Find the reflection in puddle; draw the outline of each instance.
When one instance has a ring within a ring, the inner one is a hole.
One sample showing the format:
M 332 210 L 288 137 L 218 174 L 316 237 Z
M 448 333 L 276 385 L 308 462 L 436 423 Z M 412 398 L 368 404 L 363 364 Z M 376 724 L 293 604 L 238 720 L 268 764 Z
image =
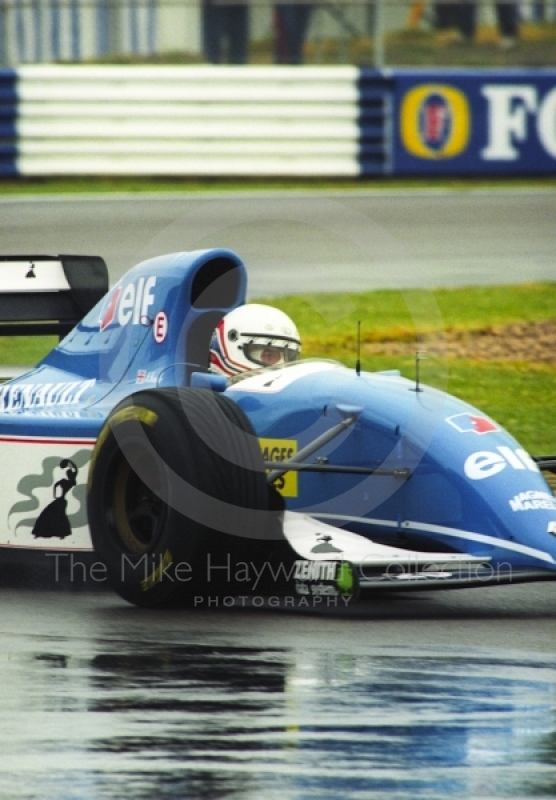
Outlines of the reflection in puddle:
M 63 641 L 49 651 L 28 653 L 3 661 L 0 796 L 14 798 L 237 798 L 242 800 L 320 798 L 411 798 L 555 796 L 556 790 L 556 669 L 537 660 L 498 658 L 489 651 L 446 655 L 402 647 L 357 655 L 320 649 L 267 648 L 133 642 L 128 639 L 124 643 L 99 641 L 92 655 L 63 655 Z M 26 712 L 21 713 L 21 692 L 26 692 Z

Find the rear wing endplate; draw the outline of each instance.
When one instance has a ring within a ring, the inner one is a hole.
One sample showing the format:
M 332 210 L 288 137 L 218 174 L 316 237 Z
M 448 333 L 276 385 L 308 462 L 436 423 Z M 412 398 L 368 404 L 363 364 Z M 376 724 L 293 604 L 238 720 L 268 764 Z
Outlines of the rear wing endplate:
M 14 256 L 0 256 L 0 336 L 15 335 L 57 335 L 61 338 L 71 331 L 75 326 L 100 300 L 108 290 L 108 270 L 102 257 L 74 255 L 40 256 L 18 255 Z

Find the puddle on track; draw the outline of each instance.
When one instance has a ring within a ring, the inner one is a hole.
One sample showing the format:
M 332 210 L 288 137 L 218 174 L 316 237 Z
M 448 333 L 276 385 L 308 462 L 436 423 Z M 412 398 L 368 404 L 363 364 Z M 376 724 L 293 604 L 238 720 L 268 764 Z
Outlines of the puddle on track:
M 539 586 L 483 590 L 381 600 L 348 615 L 207 611 L 148 611 L 132 608 L 110 595 L 71 595 L 7 591 L 0 593 L 0 709 L 0 798 L 170 798 L 268 800 L 359 798 L 556 797 L 556 645 L 549 638 L 555 629 L 556 585 Z

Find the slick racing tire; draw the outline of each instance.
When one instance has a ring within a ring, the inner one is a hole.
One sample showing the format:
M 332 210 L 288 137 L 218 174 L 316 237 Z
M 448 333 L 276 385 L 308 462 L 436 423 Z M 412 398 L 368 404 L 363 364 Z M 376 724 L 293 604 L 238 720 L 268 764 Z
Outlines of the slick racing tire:
M 105 571 L 106 580 L 127 601 L 144 607 L 188 602 L 198 594 L 233 593 L 233 569 L 238 560 L 264 559 L 281 533 L 277 512 L 269 511 L 270 496 L 261 451 L 251 425 L 242 410 L 226 397 L 204 389 L 167 388 L 141 391 L 131 395 L 114 408 L 101 431 L 93 451 L 88 481 L 88 519 L 94 550 Z

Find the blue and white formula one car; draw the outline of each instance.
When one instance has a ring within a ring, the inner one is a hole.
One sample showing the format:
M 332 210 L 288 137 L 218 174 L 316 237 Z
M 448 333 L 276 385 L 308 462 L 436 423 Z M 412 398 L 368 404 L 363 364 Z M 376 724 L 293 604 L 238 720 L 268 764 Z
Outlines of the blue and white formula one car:
M 245 302 L 246 272 L 240 257 L 224 249 L 164 255 L 144 262 L 129 271 L 109 292 L 105 263 L 97 257 L 3 257 L 2 262 L 1 329 L 4 334 L 59 333 L 65 338 L 36 368 L 0 386 L 2 521 L 0 532 L 0 580 L 3 585 L 87 584 L 91 587 L 110 586 L 131 602 L 148 606 L 218 597 L 275 596 L 307 603 L 350 598 L 374 590 L 469 586 L 556 578 L 556 500 L 541 470 L 556 470 L 556 458 L 533 458 L 491 418 L 456 398 L 390 373 L 364 373 L 330 361 L 308 360 L 249 373 L 234 382 L 207 370 L 211 334 L 222 317 Z

